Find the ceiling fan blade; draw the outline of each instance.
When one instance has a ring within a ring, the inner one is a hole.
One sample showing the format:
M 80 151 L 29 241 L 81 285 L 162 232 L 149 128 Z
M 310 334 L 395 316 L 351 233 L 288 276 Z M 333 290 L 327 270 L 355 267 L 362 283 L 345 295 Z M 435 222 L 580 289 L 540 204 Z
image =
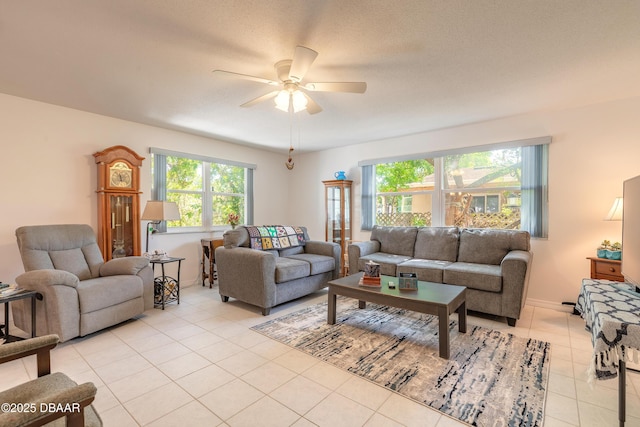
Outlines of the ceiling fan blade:
M 305 93 L 301 91 L 307 100 L 307 102 L 306 109 L 309 114 L 314 114 L 318 113 L 322 111 L 322 108 L 309 96 Z
M 304 77 L 313 62 L 319 53 L 311 49 L 307 48 L 303 46 L 297 46 L 294 55 L 289 73 L 289 79 L 295 82 L 300 82 Z
M 243 107 L 250 107 L 254 105 L 267 100 L 271 98 L 273 98 L 281 91 L 277 90 L 258 97 L 245 103 L 240 106 Z
M 312 83 L 307 83 L 304 88 L 311 91 L 336 92 L 361 93 L 364 93 L 367 88 L 366 82 L 314 82 Z
M 222 77 L 235 78 L 243 79 L 258 82 L 267 84 L 277 86 L 281 83 L 275 81 L 259 77 L 248 75 L 232 72 L 221 70 L 214 70 L 213 72 L 214 74 Z

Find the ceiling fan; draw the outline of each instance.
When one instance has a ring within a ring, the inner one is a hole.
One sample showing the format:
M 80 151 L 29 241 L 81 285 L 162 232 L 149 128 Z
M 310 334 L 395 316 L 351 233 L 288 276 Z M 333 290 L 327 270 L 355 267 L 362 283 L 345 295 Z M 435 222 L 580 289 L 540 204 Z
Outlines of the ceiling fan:
M 213 73 L 220 76 L 243 79 L 267 84 L 279 88 L 244 103 L 240 107 L 250 107 L 264 101 L 275 98 L 277 108 L 287 111 L 297 112 L 306 109 L 309 114 L 321 113 L 322 109 L 305 91 L 318 92 L 333 92 L 364 93 L 367 86 L 365 82 L 315 82 L 301 83 L 305 75 L 319 53 L 311 49 L 303 46 L 297 46 L 294 53 L 293 59 L 287 59 L 276 62 L 274 66 L 278 80 L 274 80 L 222 70 L 214 70 Z

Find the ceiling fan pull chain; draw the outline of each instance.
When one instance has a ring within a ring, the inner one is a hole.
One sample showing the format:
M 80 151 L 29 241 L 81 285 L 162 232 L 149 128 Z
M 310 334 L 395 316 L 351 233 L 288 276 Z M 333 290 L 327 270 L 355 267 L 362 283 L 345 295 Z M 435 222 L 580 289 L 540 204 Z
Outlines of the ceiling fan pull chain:
M 290 146 L 288 154 L 288 158 L 286 162 L 285 161 L 285 166 L 291 171 L 294 167 L 294 163 L 292 158 L 293 146 L 293 117 L 294 111 L 293 113 L 292 98 L 290 94 L 289 113 L 290 135 Z

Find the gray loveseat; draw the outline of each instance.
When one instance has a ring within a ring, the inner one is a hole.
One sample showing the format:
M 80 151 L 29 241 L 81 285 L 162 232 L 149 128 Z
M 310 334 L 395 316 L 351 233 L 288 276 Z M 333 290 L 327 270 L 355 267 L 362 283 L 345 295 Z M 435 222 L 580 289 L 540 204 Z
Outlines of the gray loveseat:
M 295 227 L 298 233 L 296 237 L 282 242 L 265 237 L 264 241 L 270 243 L 263 245 L 255 234 L 252 239 L 250 235 L 265 227 L 240 226 L 235 229 L 226 231 L 223 236 L 224 246 L 218 247 L 215 252 L 215 257 L 218 273 L 219 290 L 222 300 L 226 302 L 231 297 L 262 308 L 262 315 L 268 315 L 272 307 L 309 294 L 327 286 L 327 282 L 338 277 L 340 269 L 340 246 L 334 243 L 310 240 L 305 227 Z M 291 227 L 287 227 L 291 236 Z
M 87 224 L 63 224 L 59 225 L 44 225 L 20 227 L 16 231 L 17 242 L 26 272 L 16 278 L 16 283 L 23 288 L 37 291 L 43 295 L 43 300 L 37 302 L 36 313 L 37 335 L 56 334 L 63 341 L 86 335 L 129 319 L 153 307 L 153 273 L 147 258 L 138 256 L 113 259 L 104 263 L 93 229 Z M 11 303 L 15 325 L 26 332 L 31 330 L 31 305 L 22 300 Z
M 455 285 L 467 286 L 467 308 L 474 311 L 506 317 L 510 326 L 515 326 L 525 302 L 533 254 L 530 250 L 530 235 L 527 231 L 487 229 L 469 229 L 453 227 L 381 227 L 375 226 L 371 234 L 370 241 L 353 243 L 348 246 L 349 270 L 350 274 L 364 270 L 364 264 L 371 260 L 380 264 L 381 274 L 395 277 L 400 273 L 416 273 L 418 280 Z

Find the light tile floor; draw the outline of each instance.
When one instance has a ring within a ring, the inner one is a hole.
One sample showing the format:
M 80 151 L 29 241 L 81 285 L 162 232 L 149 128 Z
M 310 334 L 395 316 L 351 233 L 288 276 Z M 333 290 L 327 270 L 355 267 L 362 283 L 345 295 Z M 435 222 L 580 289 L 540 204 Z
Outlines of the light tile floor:
M 250 327 L 277 316 L 326 300 L 326 291 L 274 308 L 269 317 L 263 317 L 257 308 L 232 300 L 228 303 L 221 303 L 217 288 L 194 286 L 182 288 L 181 305 L 171 304 L 164 310 L 152 309 L 135 319 L 104 331 L 59 345 L 52 353 L 52 370 L 64 372 L 79 382 L 92 381 L 98 388 L 95 406 L 107 426 L 329 426 L 392 426 L 451 427 L 463 424 L 426 407 L 252 331 Z M 507 331 L 521 336 L 547 340 L 552 343 L 549 389 L 546 404 L 545 427 L 575 426 L 592 427 L 617 426 L 617 380 L 598 382 L 592 387 L 587 383 L 586 371 L 592 347 L 582 319 L 565 312 L 527 306 L 516 328 L 509 327 L 503 322 L 471 315 L 468 323 Z M 5 389 L 35 377 L 35 361 L 33 357 L 0 365 L 0 389 Z M 630 372 L 627 377 L 627 427 L 640 426 L 640 374 Z

